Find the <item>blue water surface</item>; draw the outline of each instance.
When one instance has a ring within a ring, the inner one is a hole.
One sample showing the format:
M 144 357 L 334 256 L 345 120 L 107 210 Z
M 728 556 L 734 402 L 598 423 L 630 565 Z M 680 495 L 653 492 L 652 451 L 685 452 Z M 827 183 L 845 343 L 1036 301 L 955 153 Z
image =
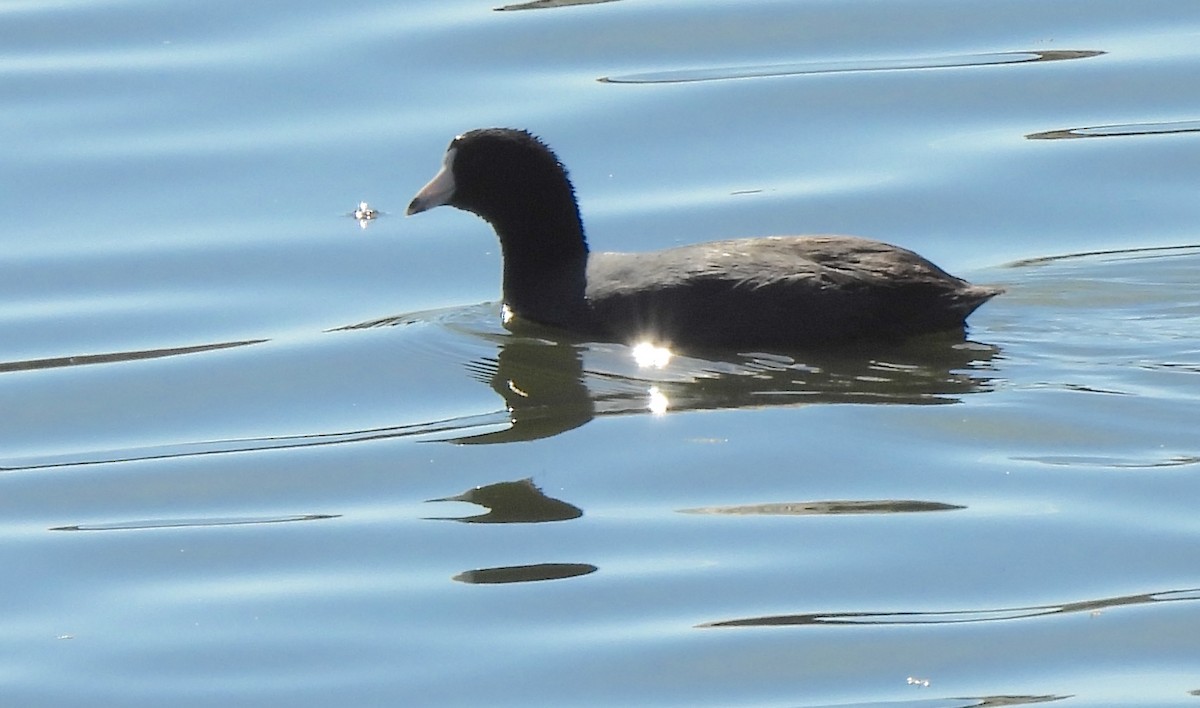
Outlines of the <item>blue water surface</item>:
M 977 0 L 424 2 L 287 3 L 10 0 L 0 8 L 0 125 L 9 145 L 0 205 L 0 514 L 2 703 L 21 706 L 434 705 L 1192 705 L 1200 691 L 1200 532 L 1193 503 L 1200 497 L 1200 239 L 1195 167 L 1200 157 L 1200 7 L 1186 0 L 997 2 Z M 528 128 L 553 145 L 570 170 L 594 249 L 640 251 L 723 237 L 848 232 L 916 249 L 957 275 L 1008 288 L 973 316 L 968 334 L 840 351 L 678 352 L 640 364 L 628 343 L 585 342 L 553 331 L 510 331 L 500 324 L 498 247 L 486 223 L 451 209 L 401 216 L 455 134 L 491 124 Z M 362 225 L 350 214 L 364 201 L 380 215 Z

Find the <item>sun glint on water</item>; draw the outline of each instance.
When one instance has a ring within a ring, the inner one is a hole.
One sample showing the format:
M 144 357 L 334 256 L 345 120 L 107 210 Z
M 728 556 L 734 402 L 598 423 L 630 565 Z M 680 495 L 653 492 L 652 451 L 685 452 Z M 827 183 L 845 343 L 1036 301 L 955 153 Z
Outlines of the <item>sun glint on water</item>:
M 632 350 L 632 354 L 639 368 L 655 368 L 660 369 L 666 367 L 673 355 L 669 349 L 654 344 L 649 342 L 641 342 L 634 346 Z

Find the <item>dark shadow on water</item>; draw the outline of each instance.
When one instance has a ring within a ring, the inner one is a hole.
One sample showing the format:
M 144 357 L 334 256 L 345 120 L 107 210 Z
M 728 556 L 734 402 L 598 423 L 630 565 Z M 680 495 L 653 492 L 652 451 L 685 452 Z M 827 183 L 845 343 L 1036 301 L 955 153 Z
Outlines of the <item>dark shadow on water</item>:
M 576 563 L 543 563 L 530 565 L 498 567 L 469 570 L 453 576 L 453 580 L 470 584 L 506 584 L 565 579 L 589 574 L 598 570 L 594 565 Z
M 457 517 L 427 517 L 428 520 L 481 524 L 540 523 L 574 520 L 583 516 L 584 511 L 574 504 L 546 495 L 530 478 L 482 485 L 453 496 L 430 499 L 426 503 L 461 502 L 474 504 L 487 508 L 487 513 Z M 905 500 L 835 500 L 684 509 L 680 513 L 723 515 L 748 515 L 753 516 L 776 515 L 798 516 L 911 513 L 958 510 L 966 507 L 936 502 Z M 582 563 L 553 563 L 510 567 L 477 569 L 466 571 L 454 577 L 458 581 L 479 584 L 494 584 L 565 578 L 595 572 L 598 566 Z
M 968 702 L 961 704 L 966 708 L 987 708 L 1004 706 L 1025 705 L 1054 702 L 1074 698 L 1070 693 L 1062 695 L 1008 695 L 965 698 L 952 700 L 963 700 Z
M 617 0 L 529 0 L 531 1 L 506 5 L 494 8 L 495 11 L 511 11 L 554 8 L 571 6 L 597 4 L 613 2 Z
M 547 495 L 529 479 L 502 482 L 476 487 L 458 495 L 427 500 L 429 502 L 464 502 L 478 505 L 489 509 L 487 513 L 463 517 L 428 517 L 432 520 L 449 520 L 468 523 L 538 523 L 571 520 L 583 516 L 583 511 L 579 507 Z
M 583 510 L 573 504 L 548 496 L 529 479 L 483 485 L 454 496 L 427 500 L 431 503 L 442 502 L 467 502 L 488 508 L 488 513 L 464 517 L 429 517 L 430 520 L 447 520 L 468 523 L 542 523 L 577 519 L 583 515 Z M 584 563 L 541 563 L 528 565 L 497 567 L 468 570 L 454 576 L 452 580 L 472 584 L 506 584 L 571 578 L 592 573 L 599 569 L 595 565 Z
M 914 500 L 822 500 L 814 501 L 779 503 L 781 502 L 736 506 L 681 509 L 679 513 L 725 515 L 771 516 L 844 515 L 911 513 L 962 510 L 968 507 L 938 502 Z
M 891 612 L 843 612 L 778 615 L 715 621 L 697 625 L 701 628 L 730 627 L 829 626 L 834 625 L 875 626 L 930 625 L 961 624 L 1022 620 L 1038 617 L 1079 613 L 1099 613 L 1112 608 L 1175 602 L 1200 602 L 1200 588 L 1196 588 L 1104 598 L 1060 604 L 972 610 Z
M 574 504 L 546 495 L 530 478 L 482 485 L 453 496 L 430 499 L 426 503 L 465 502 L 488 508 L 488 513 L 459 517 L 427 517 L 427 520 L 485 524 L 508 523 L 539 523 L 574 520 L 583 516 L 584 511 Z M 763 516 L 813 516 L 913 513 L 960 510 L 967 507 L 937 502 L 910 500 L 832 500 L 684 509 L 680 513 L 720 515 Z M 598 568 L 590 564 L 563 564 L 559 563 L 472 570 L 455 576 L 455 580 L 477 583 L 504 583 L 578 576 L 574 570 L 586 567 L 589 574 Z M 554 568 L 557 574 L 546 575 L 548 568 Z

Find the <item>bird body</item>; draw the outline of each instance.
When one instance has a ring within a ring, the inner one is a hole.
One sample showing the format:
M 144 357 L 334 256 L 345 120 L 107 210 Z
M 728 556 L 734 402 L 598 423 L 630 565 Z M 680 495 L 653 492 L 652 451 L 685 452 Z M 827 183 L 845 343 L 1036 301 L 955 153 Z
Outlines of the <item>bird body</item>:
M 468 132 L 451 142 L 440 172 L 414 198 L 407 211 L 411 215 L 445 203 L 475 213 L 491 223 L 499 238 L 504 262 L 503 300 L 511 312 L 524 319 L 606 339 L 710 346 L 822 345 L 867 339 L 898 339 L 917 334 L 962 328 L 967 315 L 1002 290 L 958 279 L 912 251 L 878 241 L 848 236 L 778 236 L 714 241 L 643 253 L 589 252 L 573 189 L 563 165 L 544 143 L 522 130 L 488 129 Z

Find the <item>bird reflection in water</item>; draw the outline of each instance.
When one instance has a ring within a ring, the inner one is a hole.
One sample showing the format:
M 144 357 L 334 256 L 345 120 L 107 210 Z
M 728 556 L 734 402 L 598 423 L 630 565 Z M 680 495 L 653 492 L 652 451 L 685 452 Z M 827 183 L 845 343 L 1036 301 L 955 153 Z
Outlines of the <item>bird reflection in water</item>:
M 524 441 L 552 436 L 577 428 L 599 415 L 671 412 L 827 403 L 938 404 L 956 403 L 961 396 L 992 390 L 993 362 L 1001 353 L 996 347 L 967 340 L 962 333 L 942 333 L 899 343 L 850 346 L 824 350 L 758 353 L 676 351 L 646 341 L 633 346 L 573 339 L 559 331 L 527 325 L 517 319 L 500 338 L 496 357 L 485 357 L 466 363 L 473 376 L 491 387 L 506 403 L 511 426 L 504 430 L 455 438 L 454 442 L 472 444 Z
M 965 395 L 992 391 L 996 377 L 994 361 L 1003 356 L 999 348 L 967 339 L 965 330 L 935 333 L 899 342 L 872 342 L 813 349 L 748 352 L 667 348 L 651 340 L 629 345 L 587 339 L 515 317 L 506 307 L 489 304 L 481 307 L 393 316 L 339 328 L 343 331 L 437 321 L 487 342 L 496 352 L 463 362 L 472 377 L 488 386 L 504 400 L 509 424 L 504 430 L 442 438 L 458 444 L 486 444 L 535 440 L 560 434 L 584 425 L 598 415 L 635 414 L 711 410 L 833 403 L 928 405 L 957 403 Z M 466 425 L 441 429 L 465 432 L 480 425 L 474 415 Z M 497 307 L 504 326 L 496 327 Z
M 512 425 L 504 430 L 455 438 L 453 442 L 465 444 L 485 444 L 539 439 L 553 436 L 580 426 L 591 420 L 595 414 L 593 398 L 584 382 L 581 349 L 574 344 L 529 337 L 511 337 L 502 343 L 495 359 L 485 358 L 466 364 L 472 376 L 490 386 L 505 401 Z

